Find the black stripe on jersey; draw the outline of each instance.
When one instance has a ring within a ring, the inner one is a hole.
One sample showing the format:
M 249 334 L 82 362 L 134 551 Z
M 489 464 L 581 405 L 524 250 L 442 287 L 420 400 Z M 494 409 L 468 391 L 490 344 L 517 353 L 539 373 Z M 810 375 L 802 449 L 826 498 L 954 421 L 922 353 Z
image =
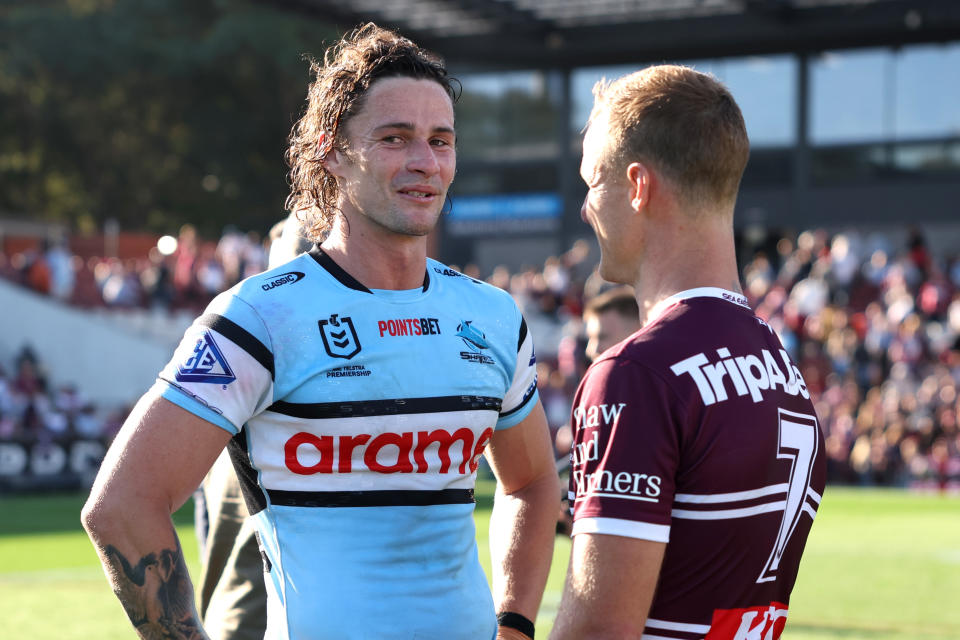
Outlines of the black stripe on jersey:
M 384 400 L 318 403 L 294 403 L 279 401 L 270 406 L 267 410 L 293 417 L 307 419 L 319 419 L 380 416 L 390 415 L 482 410 L 501 411 L 502 399 L 491 397 L 462 395 L 433 397 L 388 399 Z
M 229 319 L 217 314 L 205 314 L 196 320 L 196 324 L 210 328 L 225 336 L 257 360 L 271 374 L 271 380 L 275 377 L 273 353 L 254 336 L 243 328 Z
M 267 507 L 267 498 L 258 482 L 258 472 L 251 464 L 249 458 L 245 426 L 228 442 L 227 449 L 237 476 L 243 497 L 250 515 L 258 513 Z
M 328 272 L 343 285 L 353 289 L 367 293 L 372 293 L 369 289 L 348 273 L 316 244 L 309 253 L 318 264 Z
M 519 337 L 517 349 L 519 352 L 522 345 L 527 336 L 528 328 L 524 317 L 520 319 L 522 320 L 519 333 Z
M 533 396 L 537 389 L 536 382 L 530 386 L 522 401 L 514 408 L 510 410 L 500 414 L 499 418 L 503 418 L 513 414 L 522 409 L 530 400 Z
M 317 492 L 274 490 L 268 489 L 267 491 L 273 506 L 316 507 L 378 507 L 401 506 L 425 506 L 447 504 L 471 504 L 475 502 L 473 489 L 413 490 L 336 491 L 321 491 Z

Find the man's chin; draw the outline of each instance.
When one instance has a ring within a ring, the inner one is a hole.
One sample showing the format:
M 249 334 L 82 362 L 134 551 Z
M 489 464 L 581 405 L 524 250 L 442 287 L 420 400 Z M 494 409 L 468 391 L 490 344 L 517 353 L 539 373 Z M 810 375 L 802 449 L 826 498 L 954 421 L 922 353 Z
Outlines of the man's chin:
M 610 260 L 605 258 L 601 252 L 600 262 L 598 266 L 598 272 L 601 278 L 608 282 L 616 284 L 628 284 L 632 285 L 633 283 L 629 277 L 622 269 L 617 269 L 617 265 L 611 264 Z

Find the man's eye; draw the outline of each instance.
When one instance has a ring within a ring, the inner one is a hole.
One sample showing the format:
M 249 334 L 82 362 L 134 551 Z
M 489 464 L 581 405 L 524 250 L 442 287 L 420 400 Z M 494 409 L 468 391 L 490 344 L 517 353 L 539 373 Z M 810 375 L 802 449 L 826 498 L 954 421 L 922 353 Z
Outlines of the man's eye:
M 382 141 L 389 143 L 398 143 L 402 142 L 402 137 L 397 135 L 391 135 L 383 137 Z
M 451 146 L 451 144 L 448 140 L 442 139 L 432 139 L 430 143 L 434 146 L 442 147 Z

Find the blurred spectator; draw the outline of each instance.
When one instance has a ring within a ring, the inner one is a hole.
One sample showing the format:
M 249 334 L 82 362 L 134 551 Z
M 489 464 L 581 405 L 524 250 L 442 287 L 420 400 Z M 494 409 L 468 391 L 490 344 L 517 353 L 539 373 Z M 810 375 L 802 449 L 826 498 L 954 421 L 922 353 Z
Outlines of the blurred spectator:
M 632 288 L 624 286 L 609 290 L 589 301 L 583 313 L 584 326 L 587 342 L 585 352 L 586 357 L 592 361 L 609 348 L 622 341 L 640 329 L 639 310 Z

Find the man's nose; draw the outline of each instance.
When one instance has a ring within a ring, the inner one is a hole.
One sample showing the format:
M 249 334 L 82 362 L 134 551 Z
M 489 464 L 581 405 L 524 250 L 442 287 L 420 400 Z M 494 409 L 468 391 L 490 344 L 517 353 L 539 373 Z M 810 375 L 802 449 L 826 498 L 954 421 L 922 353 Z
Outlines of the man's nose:
M 416 140 L 410 142 L 407 163 L 408 170 L 430 175 L 439 172 L 439 163 L 434 149 L 426 140 Z

